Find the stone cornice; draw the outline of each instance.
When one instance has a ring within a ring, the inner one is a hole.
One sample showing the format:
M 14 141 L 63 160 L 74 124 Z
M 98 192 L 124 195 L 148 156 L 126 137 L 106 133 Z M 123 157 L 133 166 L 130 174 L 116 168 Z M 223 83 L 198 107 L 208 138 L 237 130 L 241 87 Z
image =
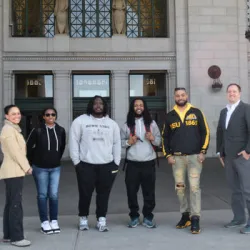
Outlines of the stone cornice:
M 98 54 L 94 53 L 80 54 L 75 55 L 74 53 L 66 54 L 49 54 L 51 53 L 46 54 L 32 53 L 28 54 L 6 53 L 3 56 L 3 61 L 175 61 L 175 55 L 168 53 L 148 53 L 116 53 Z

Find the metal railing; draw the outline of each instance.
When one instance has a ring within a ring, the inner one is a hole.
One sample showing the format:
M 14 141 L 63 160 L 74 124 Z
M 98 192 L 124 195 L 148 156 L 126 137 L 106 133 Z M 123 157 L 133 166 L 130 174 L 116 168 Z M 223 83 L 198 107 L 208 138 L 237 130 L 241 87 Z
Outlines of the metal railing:
M 127 12 L 126 16 L 127 20 L 127 37 L 135 38 L 136 37 L 167 37 L 167 0 L 127 0 Z
M 12 30 L 12 35 L 15 37 L 53 37 L 55 33 L 54 10 L 55 0 L 12 0 L 12 17 L 13 23 Z
M 112 21 L 111 15 L 112 7 L 111 9 L 112 1 L 108 0 L 70 0 L 69 24 L 70 28 L 70 37 L 85 37 L 89 38 L 100 37 L 100 38 L 111 37 L 112 33 L 111 25 Z

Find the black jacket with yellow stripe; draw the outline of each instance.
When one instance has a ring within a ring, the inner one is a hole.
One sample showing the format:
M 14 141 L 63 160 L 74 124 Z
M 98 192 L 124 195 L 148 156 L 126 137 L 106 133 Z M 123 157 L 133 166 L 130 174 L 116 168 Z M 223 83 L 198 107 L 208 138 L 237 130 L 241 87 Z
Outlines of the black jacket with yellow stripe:
M 168 113 L 166 117 L 166 121 L 162 132 L 163 142 L 163 152 L 166 157 L 173 155 L 187 155 L 203 153 L 205 154 L 207 150 L 209 145 L 210 135 L 208 125 L 206 120 L 202 112 L 188 103 L 186 108 L 184 112 L 179 112 L 179 111 L 176 105 L 173 110 Z

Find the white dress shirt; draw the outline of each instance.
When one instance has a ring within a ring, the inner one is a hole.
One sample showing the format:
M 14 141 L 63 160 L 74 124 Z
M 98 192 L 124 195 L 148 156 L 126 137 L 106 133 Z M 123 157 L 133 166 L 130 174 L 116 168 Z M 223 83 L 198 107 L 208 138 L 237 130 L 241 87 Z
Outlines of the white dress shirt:
M 239 104 L 240 102 L 240 100 L 235 103 L 233 104 L 227 104 L 226 109 L 227 107 L 227 113 L 226 117 L 225 128 L 227 129 L 231 116 L 234 111 Z

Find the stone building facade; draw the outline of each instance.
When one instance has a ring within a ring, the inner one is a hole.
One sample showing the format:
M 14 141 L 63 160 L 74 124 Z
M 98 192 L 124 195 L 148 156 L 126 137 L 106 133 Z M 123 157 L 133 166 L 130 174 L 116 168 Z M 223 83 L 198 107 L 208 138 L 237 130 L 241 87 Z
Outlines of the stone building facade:
M 248 12 L 249 1 L 243 0 L 125 0 L 125 32 L 113 32 L 112 15 L 114 1 L 106 0 L 82 0 L 58 1 L 67 5 L 58 15 L 54 8 L 57 1 L 50 0 L 0 0 L 0 117 L 4 117 L 3 106 L 13 103 L 19 104 L 23 113 L 22 126 L 26 135 L 39 118 L 39 113 L 44 106 L 53 105 L 58 111 L 58 121 L 68 132 L 73 118 L 85 111 L 87 101 L 91 95 L 100 94 L 106 98 L 110 106 L 110 115 L 120 126 L 124 123 L 130 99 L 134 96 L 144 96 L 148 102 L 153 116 L 161 126 L 164 121 L 164 114 L 174 106 L 173 91 L 175 87 L 184 87 L 188 90 L 191 103 L 200 108 L 206 115 L 211 132 L 211 144 L 208 155 L 215 156 L 215 134 L 219 113 L 226 103 L 225 93 L 227 84 L 235 82 L 242 86 L 242 101 L 250 102 L 248 57 L 250 49 L 245 33 L 248 28 Z M 213 65 L 217 65 L 221 71 L 219 80 L 223 85 L 221 89 L 212 88 L 213 79 L 208 76 L 208 69 Z M 65 12 L 68 16 L 66 29 L 61 28 L 62 32 L 56 31 L 57 21 L 63 20 Z M 116 13 L 113 17 L 120 16 Z M 69 156 L 67 151 L 65 157 Z

